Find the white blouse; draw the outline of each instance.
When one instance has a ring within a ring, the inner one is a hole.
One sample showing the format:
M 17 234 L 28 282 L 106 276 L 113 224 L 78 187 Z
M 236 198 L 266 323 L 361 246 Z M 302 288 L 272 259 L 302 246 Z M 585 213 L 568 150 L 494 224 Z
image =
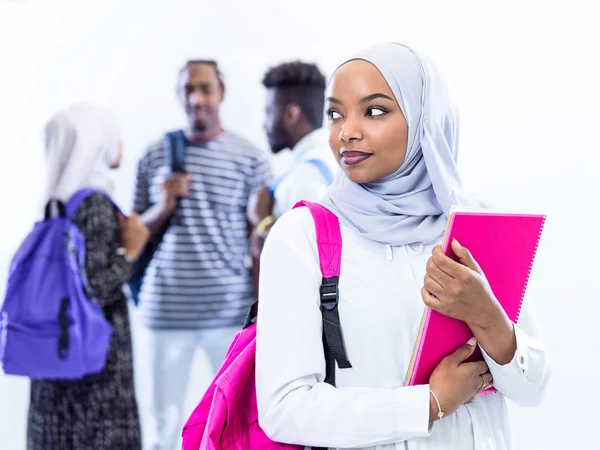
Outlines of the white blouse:
M 540 330 L 529 305 L 525 303 L 516 329 L 517 351 L 511 363 L 500 366 L 483 352 L 499 393 L 478 398 L 431 426 L 429 420 L 429 385 L 402 387 L 424 309 L 420 294 L 427 261 L 433 246 L 409 246 L 391 247 L 366 240 L 348 227 L 341 225 L 343 246 L 341 267 L 339 312 L 346 351 L 353 368 L 336 370 L 336 388 L 324 383 L 325 373 L 319 291 L 321 281 L 314 225 L 309 211 L 304 207 L 285 214 L 271 230 L 262 255 L 261 262 L 256 367 L 256 384 L 260 425 L 270 438 L 278 442 L 343 449 L 349 448 L 430 450 L 437 449 L 510 449 L 511 441 L 505 397 L 520 405 L 535 406 L 543 400 L 549 376 L 548 355 L 540 339 Z

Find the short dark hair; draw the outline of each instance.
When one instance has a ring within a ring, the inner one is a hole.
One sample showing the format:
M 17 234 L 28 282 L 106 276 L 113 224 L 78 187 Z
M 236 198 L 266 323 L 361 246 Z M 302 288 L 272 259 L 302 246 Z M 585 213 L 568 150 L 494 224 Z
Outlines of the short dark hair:
M 192 60 L 188 60 L 184 66 L 180 69 L 179 74 L 180 78 L 185 71 L 189 70 L 192 66 L 201 64 L 208 65 L 214 68 L 218 78 L 221 88 L 225 90 L 224 76 L 220 69 L 218 64 L 216 60 L 200 59 L 196 59 Z
M 305 116 L 313 126 L 318 127 L 322 126 L 323 120 L 324 100 L 326 84 L 326 80 L 324 75 L 320 71 L 316 64 L 298 61 L 294 61 L 278 65 L 269 69 L 262 80 L 264 87 L 277 89 L 281 92 L 286 103 L 295 103 L 299 105 Z

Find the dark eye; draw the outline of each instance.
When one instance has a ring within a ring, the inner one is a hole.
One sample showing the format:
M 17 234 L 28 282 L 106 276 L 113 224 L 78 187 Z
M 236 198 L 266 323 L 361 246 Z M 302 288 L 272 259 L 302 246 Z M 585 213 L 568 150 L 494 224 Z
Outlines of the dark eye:
M 372 107 L 367 110 L 367 115 L 370 116 L 380 116 L 386 114 L 388 111 L 383 108 L 379 107 Z
M 330 120 L 335 120 L 341 118 L 341 114 L 335 110 L 329 110 L 328 112 L 327 110 L 327 115 Z

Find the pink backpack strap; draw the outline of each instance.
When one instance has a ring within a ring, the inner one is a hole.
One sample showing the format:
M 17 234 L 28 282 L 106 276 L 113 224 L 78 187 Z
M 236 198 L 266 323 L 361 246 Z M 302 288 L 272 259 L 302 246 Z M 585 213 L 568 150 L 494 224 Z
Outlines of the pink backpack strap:
M 300 201 L 293 207 L 295 208 L 304 206 L 308 208 L 313 218 L 315 226 L 321 272 L 324 278 L 339 277 L 340 273 L 342 243 L 339 222 L 338 218 L 328 209 L 321 205 L 306 201 Z
M 352 367 L 347 357 L 344 345 L 338 309 L 339 297 L 339 281 L 341 261 L 342 241 L 339 220 L 332 212 L 323 206 L 312 202 L 302 201 L 293 206 L 295 208 L 304 206 L 308 208 L 315 224 L 316 236 L 321 272 L 323 277 L 320 289 L 321 305 L 321 310 L 323 318 L 323 339 L 326 363 L 326 375 L 325 382 L 335 386 L 335 364 L 341 369 L 351 368 Z

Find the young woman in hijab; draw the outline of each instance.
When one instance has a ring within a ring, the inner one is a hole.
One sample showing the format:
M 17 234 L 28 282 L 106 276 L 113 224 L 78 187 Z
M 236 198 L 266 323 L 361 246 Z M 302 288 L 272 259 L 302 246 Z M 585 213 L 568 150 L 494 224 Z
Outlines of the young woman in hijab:
M 518 325 L 510 323 L 469 253 L 456 242 L 452 245 L 462 264 L 456 263 L 443 255 L 440 244 L 451 205 L 476 206 L 480 203 L 463 192 L 456 164 L 458 147 L 458 121 L 446 90 L 431 63 L 404 45 L 386 44 L 366 50 L 338 67 L 330 82 L 327 105 L 330 128 L 330 146 L 341 168 L 324 204 L 339 217 L 343 244 L 339 293 L 339 313 L 346 352 L 352 368 L 336 370 L 336 387 L 326 384 L 319 288 L 321 281 L 313 220 L 307 208 L 294 209 L 279 220 L 271 231 L 262 256 L 257 348 L 257 394 L 260 425 L 273 440 L 317 447 L 387 449 L 506 449 L 511 447 L 506 404 L 506 397 L 521 405 L 539 405 L 545 394 L 549 371 L 548 358 L 529 304 L 525 303 Z M 476 337 L 440 363 L 426 386 L 403 386 L 425 305 L 468 323 Z M 485 362 L 464 363 L 477 344 L 482 349 Z M 498 393 L 479 397 L 477 393 L 493 381 Z
M 112 114 L 98 107 L 80 105 L 66 110 L 54 116 L 45 127 L 45 142 L 47 162 L 46 200 L 56 198 L 66 203 L 72 195 L 84 188 L 94 188 L 100 192 L 85 199 L 73 219 L 84 236 L 86 243 L 86 270 L 89 282 L 106 317 L 113 327 L 112 338 L 105 368 L 102 372 L 75 381 L 57 380 L 32 381 L 28 425 L 28 450 L 88 450 L 141 449 L 140 427 L 134 389 L 130 328 L 127 304 L 121 288 L 130 275 L 132 260 L 138 256 L 148 237 L 148 232 L 135 215 L 125 218 L 117 216 L 110 199 L 114 188 L 108 175 L 110 170 L 119 166 L 121 158 L 121 144 L 118 124 Z

